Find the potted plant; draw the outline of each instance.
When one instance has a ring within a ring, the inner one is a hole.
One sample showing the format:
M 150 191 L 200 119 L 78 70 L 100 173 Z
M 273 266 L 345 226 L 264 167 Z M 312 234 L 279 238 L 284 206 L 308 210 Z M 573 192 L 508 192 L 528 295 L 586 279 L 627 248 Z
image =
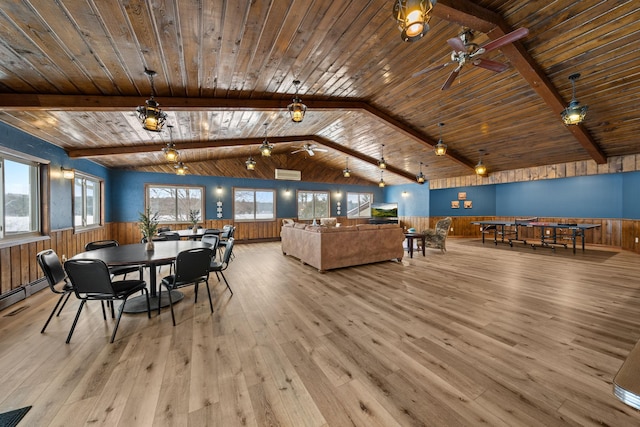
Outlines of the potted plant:
M 156 234 L 158 227 L 158 213 L 152 213 L 150 208 L 147 208 L 145 212 L 139 213 L 139 222 L 138 224 L 143 236 L 146 240 L 146 250 L 150 251 L 154 249 L 154 244 L 152 238 Z
M 198 210 L 193 210 L 193 209 L 189 211 L 189 219 L 192 225 L 192 230 L 194 234 L 197 233 L 197 226 L 196 228 L 200 215 L 200 211 Z

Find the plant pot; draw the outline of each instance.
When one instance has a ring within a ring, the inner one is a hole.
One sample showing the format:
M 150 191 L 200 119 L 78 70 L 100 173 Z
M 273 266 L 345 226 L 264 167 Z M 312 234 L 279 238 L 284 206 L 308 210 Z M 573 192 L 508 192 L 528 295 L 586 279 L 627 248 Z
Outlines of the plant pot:
M 194 225 L 192 229 L 192 233 L 194 234 L 197 234 L 198 230 L 196 226 Z
M 145 250 L 148 251 L 153 251 L 154 249 L 154 243 L 153 241 L 149 241 L 145 243 Z

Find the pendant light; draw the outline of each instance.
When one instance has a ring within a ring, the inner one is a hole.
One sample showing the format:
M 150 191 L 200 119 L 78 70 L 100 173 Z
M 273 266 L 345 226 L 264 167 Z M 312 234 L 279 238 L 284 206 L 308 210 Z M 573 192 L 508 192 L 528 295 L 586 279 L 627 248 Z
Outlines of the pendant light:
M 487 171 L 487 167 L 483 164 L 482 159 L 483 154 L 484 156 L 485 150 L 480 149 L 482 150 L 479 150 L 480 154 L 480 158 L 478 163 L 475 167 L 475 173 L 478 175 L 482 176 L 486 175 Z
M 166 120 L 167 115 L 159 108 L 159 104 L 154 100 L 154 89 L 153 78 L 156 74 L 155 71 L 145 68 L 145 74 L 149 77 L 151 85 L 151 95 L 150 99 L 146 100 L 145 105 L 137 107 L 136 112 L 138 113 L 138 117 L 142 124 L 145 130 L 160 132 Z
M 379 161 L 378 160 L 378 165 L 380 169 L 386 169 L 387 165 L 383 154 L 384 144 L 381 144 L 381 157 Z
M 179 156 L 179 152 L 175 148 L 175 146 L 172 139 L 172 130 L 173 126 L 171 125 L 167 125 L 168 129 L 169 127 L 170 140 L 167 144 L 162 150 L 164 154 L 166 160 L 173 163 L 177 161 Z
M 442 126 L 444 126 L 444 123 L 438 123 L 438 126 L 440 130 L 440 136 L 438 142 L 434 148 L 434 151 L 437 156 L 444 156 L 446 153 L 447 149 L 447 145 L 443 143 L 442 138 Z
M 184 163 L 180 161 L 174 166 L 176 174 L 181 176 L 186 175 L 188 168 Z
M 420 184 L 424 184 L 426 180 L 426 178 L 422 171 L 422 168 L 423 162 L 419 162 L 419 168 L 420 166 L 419 173 L 416 177 L 417 182 Z
M 588 106 L 580 106 L 580 104 L 577 100 L 575 94 L 575 81 L 580 77 L 580 73 L 576 73 L 569 76 L 569 79 L 572 83 L 572 99 L 566 109 L 561 112 L 561 117 L 565 125 L 576 125 L 584 121 L 587 112 Z
M 268 140 L 267 139 L 267 129 L 268 123 L 264 123 L 265 129 L 265 138 L 260 147 L 260 151 L 262 156 L 265 157 L 269 157 L 271 154 L 273 147 L 273 145 L 269 144 Z
M 385 187 L 386 184 L 385 183 L 383 179 L 383 172 L 385 172 L 381 170 L 380 172 L 381 174 L 381 178 L 378 184 L 379 187 L 381 188 Z
M 252 157 L 251 153 L 248 159 L 245 161 L 246 169 L 251 171 L 255 170 L 256 162 Z
M 298 95 L 298 87 L 300 84 L 300 80 L 294 80 L 293 83 L 295 87 L 295 95 L 292 103 L 288 105 L 288 110 L 290 114 L 292 121 L 297 123 L 302 122 L 307 109 L 306 105 L 302 103 Z
M 346 157 L 346 166 L 344 170 L 343 168 L 343 177 L 347 178 L 351 176 L 351 171 L 348 166 L 348 157 Z
M 422 38 L 427 33 L 430 28 L 428 23 L 431 18 L 429 14 L 437 0 L 395 0 L 393 10 L 393 16 L 397 22 L 401 35 L 402 40 L 406 42 L 413 42 Z

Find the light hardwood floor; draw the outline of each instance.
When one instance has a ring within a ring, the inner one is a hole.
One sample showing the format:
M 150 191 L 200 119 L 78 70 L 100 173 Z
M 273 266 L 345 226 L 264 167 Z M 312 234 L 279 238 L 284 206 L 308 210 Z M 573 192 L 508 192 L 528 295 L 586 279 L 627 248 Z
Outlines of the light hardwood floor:
M 175 306 L 178 326 L 173 327 L 168 309 L 159 315 L 124 315 L 114 344 L 108 344 L 113 321 L 104 322 L 97 302 L 84 311 L 70 345 L 64 343 L 78 303 L 73 298 L 60 317 L 53 320 L 44 335 L 39 332 L 56 299 L 47 289 L 0 313 L 0 412 L 33 404 L 20 426 L 120 425 L 125 426 L 392 426 L 396 425 L 471 426 L 640 425 L 640 413 L 618 401 L 612 394 L 612 379 L 640 335 L 640 256 L 594 247 L 574 255 L 571 250 L 483 245 L 476 239 L 449 239 L 447 254 L 428 249 L 427 256 L 332 271 L 322 274 L 281 253 L 279 243 L 239 244 L 227 275 L 236 295 L 232 296 L 213 276 L 215 313 L 211 316 L 205 290 L 201 288 L 198 303 L 193 304 L 193 288 L 185 289 L 186 298 Z

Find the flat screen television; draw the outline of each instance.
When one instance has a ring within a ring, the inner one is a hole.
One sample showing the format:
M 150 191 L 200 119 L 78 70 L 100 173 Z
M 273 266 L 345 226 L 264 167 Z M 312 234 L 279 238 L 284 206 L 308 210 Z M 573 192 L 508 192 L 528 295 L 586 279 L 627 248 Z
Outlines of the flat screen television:
M 398 203 L 373 203 L 371 206 L 371 214 L 372 218 L 398 218 Z

